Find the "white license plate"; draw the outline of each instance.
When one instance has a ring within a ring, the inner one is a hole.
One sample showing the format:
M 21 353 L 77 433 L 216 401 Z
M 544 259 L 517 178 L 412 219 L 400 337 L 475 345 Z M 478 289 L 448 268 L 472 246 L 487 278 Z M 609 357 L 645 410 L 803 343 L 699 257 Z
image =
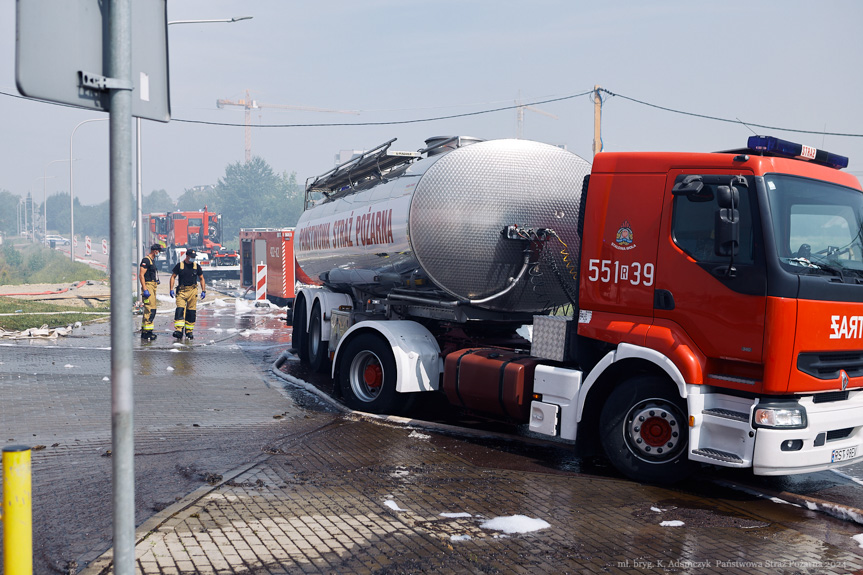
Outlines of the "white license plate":
M 856 456 L 856 447 L 847 447 L 849 448 L 838 449 L 832 450 L 832 457 L 831 462 L 837 462 L 852 459 Z

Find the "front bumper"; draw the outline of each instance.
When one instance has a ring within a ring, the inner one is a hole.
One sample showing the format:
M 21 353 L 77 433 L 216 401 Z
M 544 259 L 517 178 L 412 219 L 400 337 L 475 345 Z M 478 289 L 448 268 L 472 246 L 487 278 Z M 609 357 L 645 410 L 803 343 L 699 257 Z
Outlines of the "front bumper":
M 836 468 L 863 461 L 863 391 L 852 391 L 847 400 L 814 404 L 812 396 L 798 401 L 806 409 L 808 425 L 805 429 L 785 429 L 760 428 L 756 430 L 753 458 L 753 474 L 758 475 L 783 475 L 813 472 Z M 783 442 L 798 440 L 802 442 L 800 450 L 782 451 Z M 834 462 L 835 454 L 847 455 L 852 448 L 854 456 Z

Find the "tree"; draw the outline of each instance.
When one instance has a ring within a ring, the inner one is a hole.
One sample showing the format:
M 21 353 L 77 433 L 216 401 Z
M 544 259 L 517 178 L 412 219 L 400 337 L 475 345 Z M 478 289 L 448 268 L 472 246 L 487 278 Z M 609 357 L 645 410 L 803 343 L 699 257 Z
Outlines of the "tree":
M 48 197 L 47 201 L 48 207 L 48 226 L 49 233 L 57 232 L 63 234 L 68 233 L 70 228 L 70 206 L 68 197 L 69 193 L 61 192 Z M 78 214 L 77 207 L 76 208 L 76 215 Z
M 282 217 L 285 222 L 285 226 L 291 227 L 295 226 L 304 208 L 304 186 L 297 183 L 296 176 L 296 172 L 293 172 L 289 175 L 283 173 L 283 177 L 287 181 L 287 200 L 285 203 L 285 210 Z
M 179 198 L 177 202 L 177 211 L 193 211 L 202 210 L 206 206 L 208 211 L 219 212 L 222 208 L 222 203 L 218 195 L 215 191 L 216 186 L 210 185 L 205 186 L 198 186 L 186 190 Z
M 0 232 L 5 236 L 10 236 L 18 234 L 18 223 L 16 219 L 19 213 L 19 203 L 21 200 L 20 196 L 17 196 L 6 190 L 0 190 Z
M 215 187 L 215 194 L 219 199 L 223 216 L 224 239 L 237 238 L 240 227 L 288 227 L 295 224 L 302 207 L 302 194 L 298 193 L 300 187 L 296 182 L 296 175 L 276 175 L 266 161 L 259 157 L 254 157 L 249 163 L 239 162 L 227 166 L 225 175 Z
M 153 190 L 150 194 L 143 197 L 142 200 L 142 213 L 146 214 L 166 212 L 175 210 L 175 203 L 164 189 L 160 189 L 158 190 Z
M 79 205 L 76 197 L 75 214 L 75 233 L 80 237 L 86 235 L 92 238 L 107 238 L 110 234 L 110 205 L 108 200 L 96 205 L 90 206 Z

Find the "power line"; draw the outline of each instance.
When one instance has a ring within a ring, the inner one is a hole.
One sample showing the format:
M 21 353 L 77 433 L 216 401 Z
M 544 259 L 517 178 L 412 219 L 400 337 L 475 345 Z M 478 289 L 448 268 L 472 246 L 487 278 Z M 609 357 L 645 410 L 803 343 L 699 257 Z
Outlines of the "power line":
M 395 121 L 340 123 L 273 124 L 255 124 L 255 128 L 292 128 L 315 127 L 339 127 L 362 126 L 390 125 L 409 124 L 435 121 L 480 115 L 515 109 L 525 105 L 532 105 L 550 103 L 568 100 L 590 94 L 594 90 L 589 90 L 584 92 L 565 96 L 536 101 L 529 104 L 517 104 L 472 112 L 442 116 Z M 244 127 L 245 123 L 218 122 L 177 118 L 171 118 L 172 122 L 206 125 L 232 127 Z M 26 100 L 62 106 L 77 109 L 89 109 L 82 107 L 35 99 L 0 91 L 0 95 Z M 370 110 L 360 110 L 360 113 L 368 113 Z
M 825 135 L 849 137 L 863 137 L 863 134 L 844 133 L 817 131 L 805 130 L 764 125 L 748 122 L 744 122 L 739 119 L 730 119 L 684 111 L 666 107 L 646 102 L 624 95 L 614 93 L 601 87 L 599 91 L 640 104 L 665 111 L 679 114 L 729 123 L 740 124 L 746 126 L 751 126 L 773 130 L 809 134 Z
M 516 109 L 526 104 L 515 104 L 515 105 L 451 115 L 395 121 L 363 122 L 333 123 L 282 124 L 256 124 L 255 128 L 289 128 L 312 127 L 341 127 L 395 125 L 419 123 L 474 116 Z M 534 102 L 529 105 L 543 104 L 567 100 L 590 94 L 594 90 L 590 90 L 585 92 Z M 244 124 L 226 123 L 178 119 L 171 120 L 186 123 L 223 126 L 244 126 Z
M 369 126 L 402 125 L 437 121 L 482 115 L 515 109 L 527 105 L 540 105 L 568 100 L 594 93 L 593 89 L 576 94 L 519 104 L 458 114 L 393 121 L 365 122 L 314 123 L 296 124 L 256 124 L 255 128 L 300 128 Z M 771 130 L 818 135 L 863 138 L 863 134 L 818 131 L 789 128 L 746 122 L 739 119 L 731 119 L 680 110 L 640 100 L 626 95 L 616 93 L 601 87 L 600 92 L 646 106 L 672 113 L 716 121 L 756 127 Z M 172 118 L 173 122 L 204 125 L 232 127 L 244 127 L 245 124 L 238 123 L 218 122 Z M 0 91 L 0 95 L 27 100 L 42 102 L 42 101 Z M 79 109 L 87 109 L 76 106 L 51 102 L 44 102 L 50 104 Z

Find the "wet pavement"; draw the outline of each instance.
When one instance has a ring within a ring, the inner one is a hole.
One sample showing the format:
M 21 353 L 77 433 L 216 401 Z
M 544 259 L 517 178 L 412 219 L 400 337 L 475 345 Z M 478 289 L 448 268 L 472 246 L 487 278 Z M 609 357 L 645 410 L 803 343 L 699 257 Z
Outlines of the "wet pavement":
M 807 509 L 804 500 L 779 502 L 755 493 L 805 491 L 806 498 L 856 501 L 860 488 L 854 480 L 834 474 L 745 482 L 749 475 L 712 472 L 672 488 L 648 486 L 621 479 L 603 460 L 580 460 L 565 446 L 499 434 L 508 429 L 471 421 L 460 414 L 432 423 L 347 413 L 287 380 L 300 367 L 286 360 L 281 371 L 272 366 L 288 346 L 291 334 L 280 312 L 229 299 L 200 306 L 194 342 L 175 343 L 170 336 L 171 306 L 167 301 L 156 318 L 158 341 L 148 344 L 135 337 L 137 569 L 141 573 L 827 573 L 863 573 L 863 551 L 853 536 L 863 532 L 863 525 Z M 35 573 L 111 573 L 109 325 L 88 325 L 54 341 L 0 341 L 0 442 L 46 446 L 33 452 Z

